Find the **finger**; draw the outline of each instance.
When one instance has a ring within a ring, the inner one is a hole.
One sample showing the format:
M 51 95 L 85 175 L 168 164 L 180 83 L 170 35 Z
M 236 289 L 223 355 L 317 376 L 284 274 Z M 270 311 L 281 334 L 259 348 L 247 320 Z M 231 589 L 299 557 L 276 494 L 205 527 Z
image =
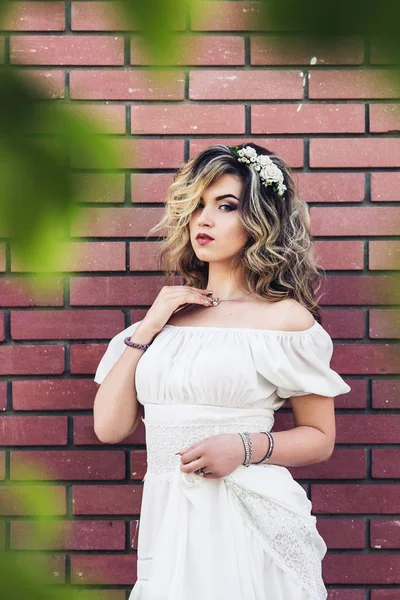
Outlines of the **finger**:
M 202 456 L 202 452 L 197 448 L 194 449 L 181 454 L 181 460 L 183 464 L 186 464 L 192 461 L 200 459 Z
M 181 471 L 185 472 L 186 473 L 191 473 L 196 471 L 200 469 L 201 468 L 205 468 L 204 459 L 203 461 L 200 457 L 199 459 L 193 461 L 189 463 L 181 465 Z

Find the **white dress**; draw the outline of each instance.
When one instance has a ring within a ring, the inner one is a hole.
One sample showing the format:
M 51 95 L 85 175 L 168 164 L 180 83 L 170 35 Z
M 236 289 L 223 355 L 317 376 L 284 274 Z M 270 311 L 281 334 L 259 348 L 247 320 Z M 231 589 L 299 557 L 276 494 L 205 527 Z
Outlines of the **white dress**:
M 288 397 L 312 393 L 332 397 L 349 392 L 351 388 L 329 367 L 334 345 L 327 331 L 316 321 L 308 330 L 290 331 L 200 326 L 165 326 L 138 362 L 135 379 L 138 400 L 144 406 L 147 452 L 147 471 L 145 476 L 138 542 L 138 577 L 129 600 L 326 600 L 327 592 L 322 577 L 322 560 L 328 548 L 316 527 L 316 517 L 311 514 L 312 505 L 301 485 L 295 481 L 286 467 L 272 464 L 241 466 L 225 478 L 207 479 L 195 474 L 185 474 L 180 469 L 180 456 L 175 453 L 211 435 L 243 431 L 254 432 L 270 430 L 274 423 L 274 412 L 280 408 Z M 122 340 L 134 331 L 140 320 L 118 334 L 111 341 L 97 368 L 95 381 L 100 384 L 126 348 Z

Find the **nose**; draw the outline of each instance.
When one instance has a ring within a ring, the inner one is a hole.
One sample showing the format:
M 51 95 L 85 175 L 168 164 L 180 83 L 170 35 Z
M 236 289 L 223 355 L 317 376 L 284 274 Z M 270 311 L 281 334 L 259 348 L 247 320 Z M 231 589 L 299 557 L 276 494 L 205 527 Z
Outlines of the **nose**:
M 212 225 L 212 222 L 211 217 L 208 216 L 210 211 L 210 209 L 206 207 L 203 207 L 203 208 L 200 212 L 197 218 L 197 223 L 199 227 L 201 227 L 205 225 Z

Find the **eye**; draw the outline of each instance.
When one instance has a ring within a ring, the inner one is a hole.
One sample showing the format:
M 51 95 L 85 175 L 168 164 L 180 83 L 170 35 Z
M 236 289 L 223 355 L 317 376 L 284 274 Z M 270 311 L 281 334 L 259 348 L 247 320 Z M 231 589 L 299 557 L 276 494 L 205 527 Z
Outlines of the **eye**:
M 225 203 L 224 204 L 220 204 L 218 208 L 225 207 L 229 208 L 229 212 L 236 209 L 235 208 L 235 207 L 229 204 Z M 196 205 L 195 210 L 197 210 L 199 208 L 202 203 L 200 202 Z M 223 212 L 225 212 L 224 210 Z

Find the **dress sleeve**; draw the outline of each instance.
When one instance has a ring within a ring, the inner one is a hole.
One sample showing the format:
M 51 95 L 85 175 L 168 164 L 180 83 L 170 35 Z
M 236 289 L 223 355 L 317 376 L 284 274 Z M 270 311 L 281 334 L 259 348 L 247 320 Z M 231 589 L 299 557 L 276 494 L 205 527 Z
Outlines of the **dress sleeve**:
M 101 384 L 109 372 L 121 356 L 126 346 L 123 341 L 127 336 L 131 336 L 141 321 L 138 321 L 131 325 L 127 328 L 120 332 L 111 339 L 106 350 L 99 363 L 95 374 L 94 381 L 99 384 Z
M 333 343 L 329 333 L 316 321 L 314 326 L 304 332 L 286 332 L 272 337 L 268 335 L 257 340 L 258 346 L 253 354 L 257 371 L 277 388 L 277 393 L 280 398 L 285 399 L 294 396 L 300 396 L 313 393 L 319 395 L 330 397 L 348 393 L 352 389 L 335 370 L 329 368 L 333 352 Z

